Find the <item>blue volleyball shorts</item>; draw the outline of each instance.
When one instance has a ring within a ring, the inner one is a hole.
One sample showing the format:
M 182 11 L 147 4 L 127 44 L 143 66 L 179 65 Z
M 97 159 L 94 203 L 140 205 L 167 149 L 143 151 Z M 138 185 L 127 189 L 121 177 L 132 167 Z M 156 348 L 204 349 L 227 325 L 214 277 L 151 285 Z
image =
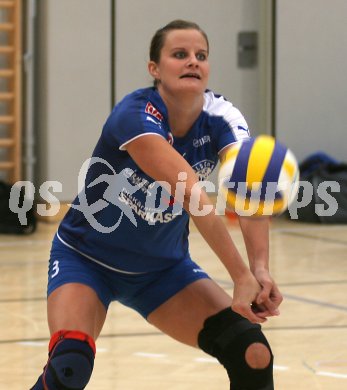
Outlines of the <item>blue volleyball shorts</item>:
M 189 257 L 166 269 L 140 274 L 127 274 L 111 270 L 91 260 L 60 242 L 56 237 L 53 243 L 49 264 L 48 277 L 48 284 L 47 295 L 51 294 L 54 290 L 63 285 L 69 283 L 80 283 L 88 286 L 94 290 L 107 310 L 109 305 L 113 301 L 117 301 L 137 311 L 145 318 L 154 310 L 185 287 L 195 281 L 200 279 L 209 278 L 206 272 L 201 269 L 197 264 L 192 261 Z

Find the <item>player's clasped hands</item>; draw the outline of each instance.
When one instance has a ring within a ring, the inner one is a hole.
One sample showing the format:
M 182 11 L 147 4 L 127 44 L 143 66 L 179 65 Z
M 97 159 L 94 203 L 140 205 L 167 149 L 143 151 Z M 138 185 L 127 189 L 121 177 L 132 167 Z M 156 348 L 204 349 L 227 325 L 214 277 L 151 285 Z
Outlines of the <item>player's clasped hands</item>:
M 271 277 L 269 273 L 265 268 L 254 272 L 254 274 L 249 271 L 241 277 L 234 281 L 234 291 L 233 296 L 232 309 L 254 323 L 261 323 L 266 322 L 267 317 L 279 315 L 279 310 L 278 308 L 281 303 L 283 298 L 278 288 Z

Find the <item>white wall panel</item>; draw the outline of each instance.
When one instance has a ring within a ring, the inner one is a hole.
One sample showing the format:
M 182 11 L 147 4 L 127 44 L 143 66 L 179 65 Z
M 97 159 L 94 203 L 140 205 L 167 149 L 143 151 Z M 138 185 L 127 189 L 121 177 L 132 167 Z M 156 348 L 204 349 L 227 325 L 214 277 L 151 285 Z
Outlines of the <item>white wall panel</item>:
M 78 172 L 85 159 L 89 157 L 98 138 L 104 121 L 110 110 L 111 102 L 111 87 L 110 83 L 111 67 L 111 30 L 110 1 L 80 0 L 45 0 L 42 4 L 40 23 L 40 64 L 39 85 L 40 103 L 37 109 L 39 117 L 39 184 L 46 180 L 57 180 L 63 184 L 63 193 L 58 196 L 60 200 L 72 200 L 76 194 Z
M 347 110 L 347 96 L 346 92 L 347 78 L 347 52 L 346 48 L 347 38 L 347 0 L 278 0 L 277 5 L 277 41 L 276 48 L 277 54 L 276 97 L 276 130 L 278 137 L 291 147 L 300 160 L 312 153 L 321 150 L 345 161 L 347 160 L 347 132 L 345 127 Z

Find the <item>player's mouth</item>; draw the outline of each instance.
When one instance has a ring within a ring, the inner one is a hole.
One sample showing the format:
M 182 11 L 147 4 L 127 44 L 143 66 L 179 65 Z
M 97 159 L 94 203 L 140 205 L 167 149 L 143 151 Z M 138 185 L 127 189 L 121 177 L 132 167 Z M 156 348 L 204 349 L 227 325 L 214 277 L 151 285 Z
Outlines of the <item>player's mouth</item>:
M 183 78 L 194 78 L 200 80 L 201 80 L 201 76 L 199 74 L 195 73 L 189 73 L 185 74 L 179 77 L 182 79 Z

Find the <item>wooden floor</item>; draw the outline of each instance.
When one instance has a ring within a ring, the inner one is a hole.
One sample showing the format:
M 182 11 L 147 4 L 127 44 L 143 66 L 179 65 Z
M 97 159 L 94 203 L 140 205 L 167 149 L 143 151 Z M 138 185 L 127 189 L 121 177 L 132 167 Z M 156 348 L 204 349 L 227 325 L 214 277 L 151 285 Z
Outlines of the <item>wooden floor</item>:
M 347 390 L 347 225 L 337 226 L 309 225 L 278 219 L 272 222 L 271 241 L 272 272 L 280 287 L 285 299 L 281 307 L 281 316 L 270 321 L 263 327 L 275 353 L 275 381 L 277 390 Z M 113 304 L 101 336 L 97 344 L 97 356 L 93 376 L 87 388 L 94 390 L 130 390 L 134 389 L 151 390 L 200 390 L 229 389 L 225 371 L 212 359 L 200 351 L 182 345 L 161 334 L 130 310 L 118 304 Z M 28 390 L 35 381 L 46 361 L 47 345 L 49 335 L 46 322 L 45 289 L 50 242 L 57 225 L 41 223 L 36 233 L 26 237 L 0 236 L 0 322 L 1 326 L 0 343 L 0 390 Z M 231 292 L 233 286 L 224 269 L 194 229 L 191 234 L 191 251 L 195 259 L 223 286 Z M 245 252 L 236 222 L 225 220 L 241 252 Z

